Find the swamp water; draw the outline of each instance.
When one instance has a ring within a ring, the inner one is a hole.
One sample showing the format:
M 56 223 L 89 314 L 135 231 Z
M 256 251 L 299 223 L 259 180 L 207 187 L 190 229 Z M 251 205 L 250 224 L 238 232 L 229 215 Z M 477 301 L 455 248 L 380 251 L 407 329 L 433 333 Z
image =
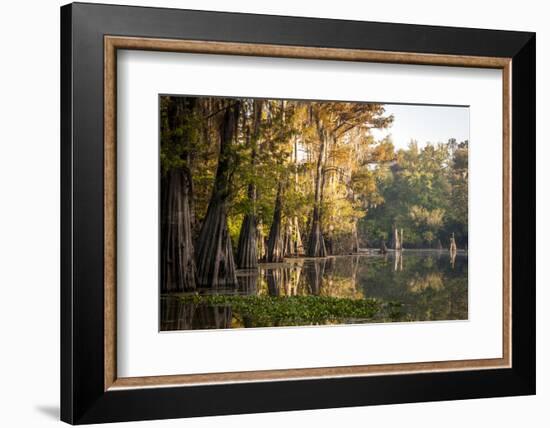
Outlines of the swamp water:
M 377 322 L 463 320 L 468 319 L 468 254 L 459 252 L 453 260 L 447 251 L 404 250 L 400 253 L 391 252 L 385 255 L 363 254 L 329 257 L 320 259 L 294 258 L 278 264 L 261 264 L 256 271 L 238 271 L 239 288 L 229 290 L 198 290 L 192 293 L 181 293 L 161 296 L 160 309 L 160 331 L 177 330 L 214 329 L 341 324 L 355 324 Z

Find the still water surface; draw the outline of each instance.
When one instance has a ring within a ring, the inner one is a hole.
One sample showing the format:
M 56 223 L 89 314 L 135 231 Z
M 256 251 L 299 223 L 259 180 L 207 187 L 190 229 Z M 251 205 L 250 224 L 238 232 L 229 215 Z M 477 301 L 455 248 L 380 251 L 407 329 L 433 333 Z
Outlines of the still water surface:
M 239 288 L 232 290 L 210 290 L 161 296 L 161 312 L 160 327 L 162 331 L 175 330 L 329 324 L 410 321 L 463 320 L 468 318 L 468 258 L 466 253 L 459 253 L 452 260 L 447 251 L 425 251 L 405 250 L 401 253 L 391 253 L 384 255 L 366 254 L 330 257 L 321 259 L 296 258 L 277 264 L 261 264 L 257 271 L 238 271 Z M 337 315 L 329 315 L 330 310 L 337 310 Z M 373 308 L 364 305 L 373 302 Z

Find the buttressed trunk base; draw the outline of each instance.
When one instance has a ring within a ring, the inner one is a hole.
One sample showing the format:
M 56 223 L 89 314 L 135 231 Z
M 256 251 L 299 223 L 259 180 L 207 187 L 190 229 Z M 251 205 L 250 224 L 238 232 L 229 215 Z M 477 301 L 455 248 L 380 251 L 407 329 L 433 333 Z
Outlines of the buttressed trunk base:
M 178 292 L 195 288 L 195 273 L 194 252 L 192 238 L 190 204 L 190 176 L 184 168 L 178 168 L 169 172 L 165 182 L 167 188 L 166 193 L 163 197 L 162 214 L 162 231 L 161 264 L 162 268 L 161 275 L 161 292 Z

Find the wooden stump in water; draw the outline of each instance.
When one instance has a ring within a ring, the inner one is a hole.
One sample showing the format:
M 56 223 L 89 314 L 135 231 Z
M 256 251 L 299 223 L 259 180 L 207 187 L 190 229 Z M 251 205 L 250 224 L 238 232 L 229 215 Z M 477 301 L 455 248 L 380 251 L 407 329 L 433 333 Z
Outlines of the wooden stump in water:
M 401 243 L 398 229 L 395 225 L 394 228 L 394 240 L 393 245 L 394 243 L 394 248 L 396 251 L 400 251 L 401 249 Z
M 453 232 L 450 239 L 450 257 L 451 267 L 454 268 L 456 258 L 457 250 L 454 234 Z
M 455 240 L 454 233 L 452 233 L 450 240 L 450 251 L 451 255 L 456 255 L 457 251 L 457 248 Z

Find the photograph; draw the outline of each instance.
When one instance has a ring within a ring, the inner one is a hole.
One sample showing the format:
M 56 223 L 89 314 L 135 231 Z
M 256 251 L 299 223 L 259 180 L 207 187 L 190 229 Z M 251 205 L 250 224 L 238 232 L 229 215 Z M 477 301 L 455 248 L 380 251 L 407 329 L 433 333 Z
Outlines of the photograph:
M 479 413 L 493 416 L 491 423 L 511 428 L 543 414 L 539 383 L 549 378 L 539 365 L 541 319 L 538 272 L 537 250 L 545 247 L 547 233 L 537 230 L 536 218 L 545 219 L 544 204 L 537 203 L 537 173 L 546 173 L 537 137 L 540 52 L 546 34 L 540 7 L 476 8 L 455 8 L 450 15 L 440 8 L 403 2 L 388 8 L 330 3 L 330 9 L 293 4 L 216 5 L 143 2 L 131 6 L 91 2 L 21 8 L 21 19 L 8 19 L 8 33 L 18 34 L 19 41 L 5 45 L 19 55 L 8 71 L 8 129 L 6 183 L 29 185 L 13 192 L 13 219 L 6 219 L 10 256 L 6 321 L 16 352 L 8 352 L 8 388 L 26 399 L 10 407 L 8 426 L 115 423 L 179 424 L 178 418 L 215 424 L 251 425 L 328 426 L 362 420 L 387 425 L 388 417 L 397 424 L 446 420 L 452 405 L 457 427 L 479 422 Z M 29 317 L 22 316 L 18 293 L 26 283 L 37 285 Z M 21 357 L 51 346 L 56 348 L 29 366 Z M 46 106 L 29 116 L 29 98 Z M 35 262 L 29 264 L 29 243 L 39 245 Z M 21 375 L 35 379 L 30 396 Z M 39 79 L 28 76 L 42 63 Z M 30 122 L 40 133 L 27 134 Z
M 420 105 L 367 102 L 170 95 L 159 95 L 160 253 L 160 331 L 333 325 L 398 322 L 468 320 L 468 174 L 469 106 Z

